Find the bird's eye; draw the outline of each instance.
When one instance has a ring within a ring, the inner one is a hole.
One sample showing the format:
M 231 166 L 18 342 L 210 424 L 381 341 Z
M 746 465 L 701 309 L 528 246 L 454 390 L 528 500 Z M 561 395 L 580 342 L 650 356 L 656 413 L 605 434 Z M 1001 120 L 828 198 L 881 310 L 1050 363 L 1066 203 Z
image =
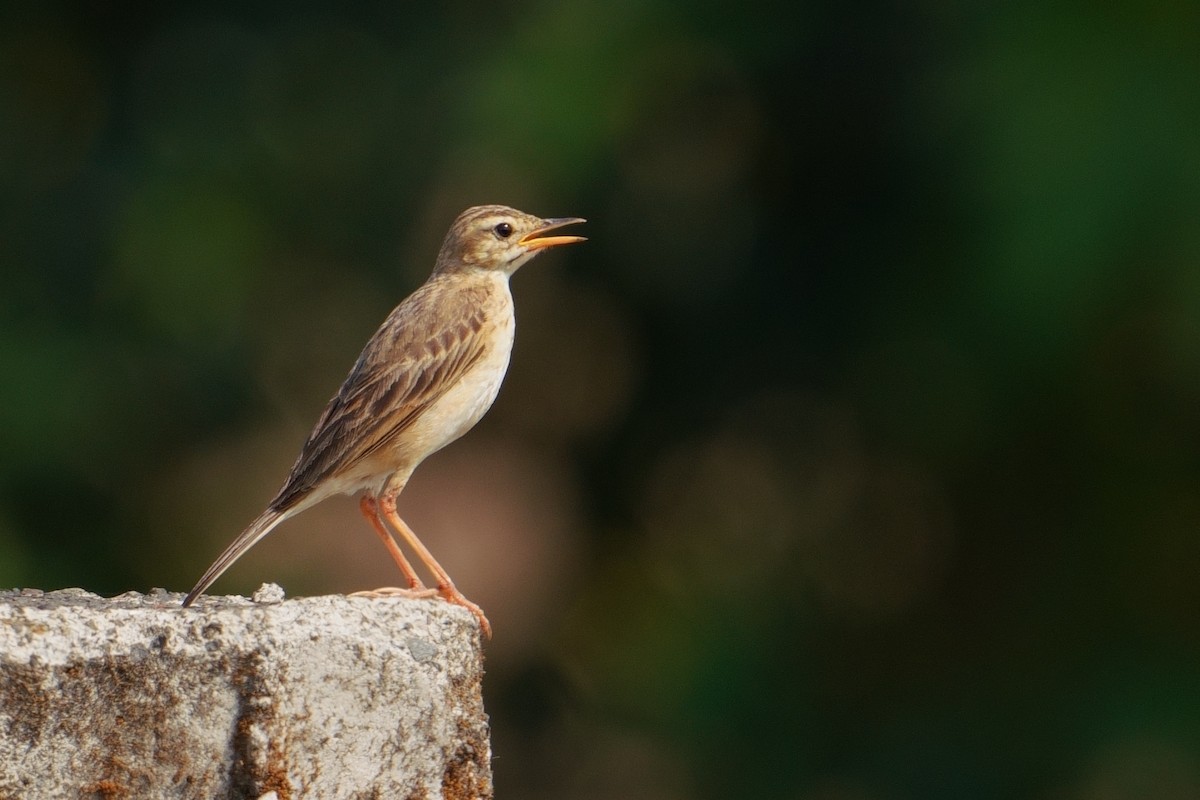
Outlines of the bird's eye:
M 507 222 L 501 222 L 494 227 L 494 231 L 499 238 L 508 238 L 513 232 L 512 225 Z

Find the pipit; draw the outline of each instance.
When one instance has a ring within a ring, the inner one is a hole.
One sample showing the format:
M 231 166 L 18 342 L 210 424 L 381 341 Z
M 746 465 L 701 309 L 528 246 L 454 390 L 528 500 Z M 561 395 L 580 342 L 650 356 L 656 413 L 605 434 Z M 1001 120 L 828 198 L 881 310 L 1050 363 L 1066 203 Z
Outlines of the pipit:
M 407 580 L 407 588 L 383 588 L 363 595 L 440 596 L 473 612 L 487 637 L 492 631 L 482 610 L 459 592 L 447 573 L 398 514 L 395 501 L 418 465 L 427 457 L 462 436 L 479 421 L 495 399 L 509 363 L 516 325 L 508 279 L 519 267 L 547 248 L 585 241 L 583 236 L 549 235 L 566 225 L 585 222 L 578 218 L 541 219 L 502 205 L 471 207 L 455 220 L 445 238 L 430 278 L 394 309 L 367 343 L 345 381 L 322 413 L 283 485 L 266 509 L 225 549 L 182 602 L 186 608 L 252 546 L 285 520 L 334 495 L 361 492 L 360 509 Z M 391 524 L 437 581 L 435 590 L 424 586 L 387 525 Z

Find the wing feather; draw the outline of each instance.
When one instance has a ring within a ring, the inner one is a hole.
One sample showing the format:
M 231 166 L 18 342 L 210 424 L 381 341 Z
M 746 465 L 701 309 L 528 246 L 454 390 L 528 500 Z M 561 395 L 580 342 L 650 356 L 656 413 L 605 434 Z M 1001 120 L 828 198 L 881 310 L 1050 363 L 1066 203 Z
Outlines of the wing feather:
M 368 342 L 355 365 L 316 423 L 287 479 L 270 507 L 279 510 L 292 506 L 321 483 L 349 469 L 393 441 L 449 389 L 488 351 L 487 337 L 479 335 L 487 316 L 487 292 L 483 289 L 447 291 L 431 282 L 422 287 L 393 311 Z

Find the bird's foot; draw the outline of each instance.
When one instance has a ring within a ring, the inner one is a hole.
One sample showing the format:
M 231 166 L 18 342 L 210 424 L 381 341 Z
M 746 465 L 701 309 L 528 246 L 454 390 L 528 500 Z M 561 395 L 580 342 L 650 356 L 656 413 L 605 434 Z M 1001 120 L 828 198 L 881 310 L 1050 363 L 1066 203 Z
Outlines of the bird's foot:
M 375 599 L 398 597 L 413 599 L 424 599 L 439 596 L 438 590 L 425 588 L 411 588 L 383 587 L 378 589 L 353 592 L 349 597 L 365 597 Z
M 466 598 L 452 585 L 446 585 L 436 589 L 424 588 L 409 588 L 385 587 L 373 590 L 367 590 L 354 592 L 347 596 L 354 597 L 363 597 L 375 599 L 398 597 L 413 599 L 426 599 L 439 596 L 448 602 L 465 608 L 475 616 L 479 623 L 485 637 L 490 639 L 492 635 L 491 625 L 480 607 Z
M 436 592 L 447 601 L 465 608 L 475 616 L 485 637 L 490 640 L 492 633 L 491 625 L 480 607 L 465 597 L 451 584 L 439 586 Z

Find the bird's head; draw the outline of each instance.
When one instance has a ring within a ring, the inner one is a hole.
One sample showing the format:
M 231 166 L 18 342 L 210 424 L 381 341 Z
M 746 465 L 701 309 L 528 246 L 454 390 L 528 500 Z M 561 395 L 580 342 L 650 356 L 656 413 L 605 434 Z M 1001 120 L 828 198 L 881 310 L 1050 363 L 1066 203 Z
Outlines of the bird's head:
M 454 221 L 444 240 L 439 254 L 436 271 L 459 270 L 465 268 L 493 270 L 510 275 L 526 262 L 546 248 L 586 241 L 585 237 L 568 235 L 550 235 L 555 231 L 567 225 L 585 222 L 580 218 L 539 218 L 505 206 L 490 205 L 468 208 Z

